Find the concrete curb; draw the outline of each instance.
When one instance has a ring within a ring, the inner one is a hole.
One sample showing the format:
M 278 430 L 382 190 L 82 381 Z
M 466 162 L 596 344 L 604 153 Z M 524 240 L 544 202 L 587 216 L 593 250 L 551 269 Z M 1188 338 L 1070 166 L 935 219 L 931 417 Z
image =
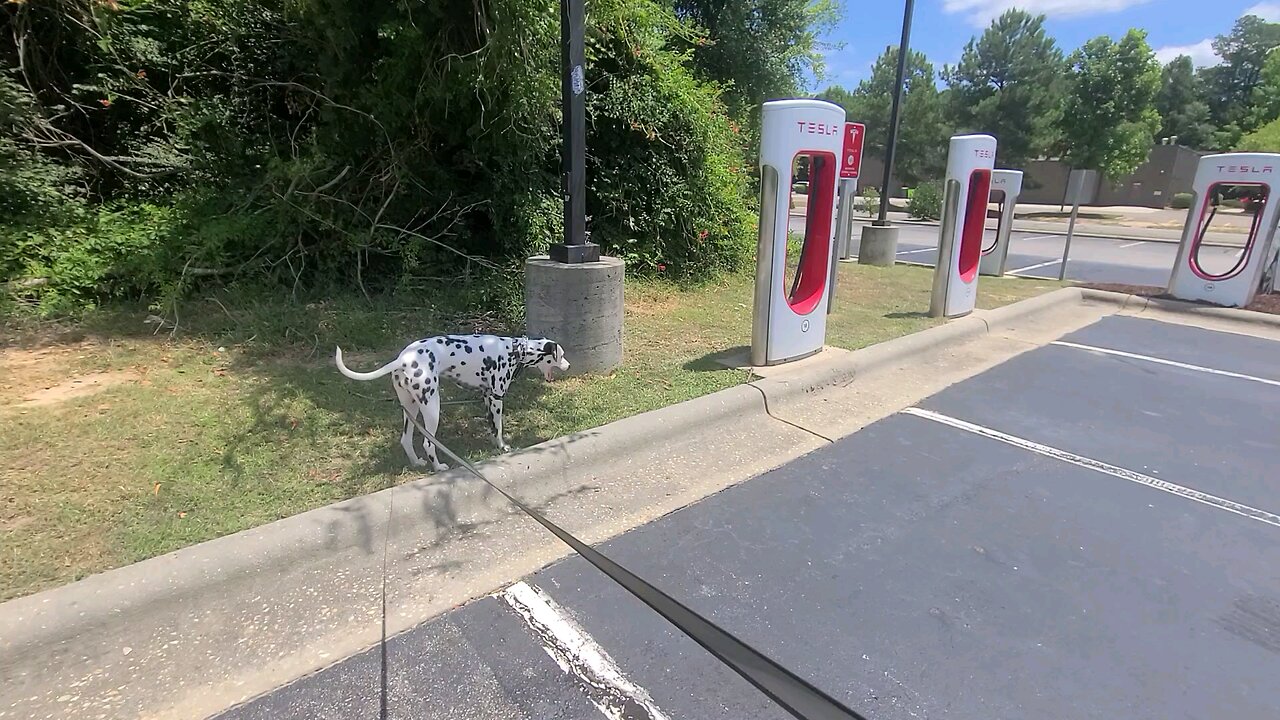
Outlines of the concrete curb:
M 464 471 L 455 469 L 368 495 L 330 505 L 93 576 L 0 605 L 0 647 L 10 659 L 25 649 L 48 647 L 73 640 L 77 635 L 176 604 L 200 602 L 201 596 L 240 575 L 258 573 L 345 552 L 386 533 L 390 507 L 422 504 L 424 495 L 446 494 L 457 517 L 510 512 L 488 487 Z M 766 418 L 765 401 L 781 401 L 850 382 L 856 377 L 900 363 L 912 356 L 978 337 L 1024 321 L 1033 315 L 1080 302 L 1104 302 L 1122 308 L 1151 306 L 1280 327 L 1280 317 L 1069 287 L 989 311 L 980 311 L 932 328 L 815 363 L 793 373 L 783 373 L 546 442 L 479 464 L 490 478 L 518 489 L 523 498 L 547 497 L 564 490 L 561 478 L 566 460 L 584 464 L 603 457 L 616 458 L 688 433 L 692 429 L 755 413 Z M 410 532 L 410 523 L 392 524 L 394 534 Z
M 423 495 L 446 493 L 458 517 L 492 510 L 495 492 L 464 470 L 456 468 L 364 496 L 353 498 L 95 575 L 69 584 L 0 604 L 0 646 L 8 655 L 26 648 L 64 642 L 101 624 L 121 622 L 159 606 L 191 600 L 220 585 L 228 578 L 294 565 L 359 546 L 371 536 L 386 536 L 387 507 L 410 507 L 422 502 Z M 541 497 L 562 490 L 557 481 L 566 458 L 588 463 L 594 458 L 622 454 L 637 446 L 661 442 L 693 426 L 754 412 L 765 415 L 760 392 L 741 385 L 572 435 L 561 437 L 477 465 L 490 478 L 519 489 L 523 497 Z M 412 533 L 415 527 L 404 522 L 391 524 L 393 534 Z
M 1017 323 L 1032 315 L 1062 306 L 1082 302 L 1081 288 L 1067 287 L 992 310 L 978 310 L 971 314 L 934 327 L 845 354 L 833 356 L 831 360 L 812 364 L 796 374 L 783 373 L 754 381 L 750 384 L 765 391 L 771 401 L 789 400 L 795 396 L 819 391 L 834 386 L 847 384 L 855 378 L 901 362 L 906 358 L 951 343 L 963 342 Z

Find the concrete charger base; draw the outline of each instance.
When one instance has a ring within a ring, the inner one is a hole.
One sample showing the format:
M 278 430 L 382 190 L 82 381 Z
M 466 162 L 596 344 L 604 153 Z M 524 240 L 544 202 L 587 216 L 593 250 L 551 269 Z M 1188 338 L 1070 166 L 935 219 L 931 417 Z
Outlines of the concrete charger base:
M 899 231 L 896 226 L 881 226 L 869 225 L 862 228 L 858 259 L 860 264 L 865 264 L 886 267 L 894 266 L 896 259 Z

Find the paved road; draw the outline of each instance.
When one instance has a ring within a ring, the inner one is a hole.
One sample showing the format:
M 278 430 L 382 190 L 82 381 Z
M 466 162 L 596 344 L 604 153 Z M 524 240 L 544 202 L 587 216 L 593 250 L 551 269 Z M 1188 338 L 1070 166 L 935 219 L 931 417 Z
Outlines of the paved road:
M 1274 719 L 1280 711 L 1280 516 L 1280 480 L 1275 471 L 1280 452 L 1280 342 L 1126 317 L 1109 317 L 1063 339 L 1086 348 L 1054 344 L 1030 351 L 803 458 L 610 541 L 601 549 L 874 720 L 921 718 L 1191 718 Z M 387 646 L 389 718 L 757 718 L 779 720 L 785 716 L 763 697 L 582 561 L 573 557 L 534 574 L 499 596 L 477 601 L 393 639 Z M 227 713 L 223 720 L 378 717 L 381 655 L 374 649 Z
M 1081 281 L 1167 286 L 1177 254 L 1177 243 L 1119 238 L 1075 237 L 1068 265 L 1068 279 Z M 1013 275 L 1058 278 L 1065 236 L 1016 231 L 1011 236 L 1006 272 Z M 898 259 L 902 261 L 933 265 L 935 261 L 938 231 L 937 227 L 902 225 L 900 231 Z M 1205 247 L 1201 259 L 1211 271 L 1230 269 L 1241 252 L 1239 248 Z M 792 232 L 804 233 L 805 221 L 803 217 L 792 216 L 791 223 Z M 994 243 L 994 230 L 987 230 L 986 243 Z M 859 237 L 860 227 L 854 226 L 855 237 Z

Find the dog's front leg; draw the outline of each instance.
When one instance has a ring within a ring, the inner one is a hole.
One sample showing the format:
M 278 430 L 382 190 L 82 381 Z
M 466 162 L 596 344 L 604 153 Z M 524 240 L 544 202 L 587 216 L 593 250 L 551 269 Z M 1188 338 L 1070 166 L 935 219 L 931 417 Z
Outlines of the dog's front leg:
M 491 395 L 486 395 L 486 404 L 491 427 L 497 446 L 502 453 L 510 452 L 511 448 L 505 441 L 503 435 L 503 399 Z

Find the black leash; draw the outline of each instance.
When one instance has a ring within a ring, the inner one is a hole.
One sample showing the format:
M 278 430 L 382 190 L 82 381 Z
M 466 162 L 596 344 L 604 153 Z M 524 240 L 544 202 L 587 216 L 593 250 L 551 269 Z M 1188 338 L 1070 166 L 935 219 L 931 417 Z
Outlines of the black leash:
M 453 452 L 425 430 L 415 417 L 409 421 L 443 453 L 500 494 L 513 505 L 555 535 L 586 560 L 653 610 L 799 720 L 867 720 L 864 716 L 849 708 L 805 680 L 578 539 L 491 481 L 470 463 Z M 383 668 L 385 678 L 386 658 L 384 627 Z M 383 700 L 385 713 L 386 692 L 384 680 Z

